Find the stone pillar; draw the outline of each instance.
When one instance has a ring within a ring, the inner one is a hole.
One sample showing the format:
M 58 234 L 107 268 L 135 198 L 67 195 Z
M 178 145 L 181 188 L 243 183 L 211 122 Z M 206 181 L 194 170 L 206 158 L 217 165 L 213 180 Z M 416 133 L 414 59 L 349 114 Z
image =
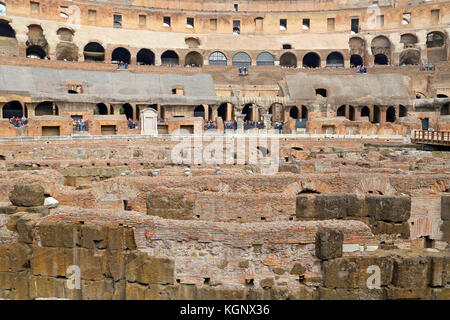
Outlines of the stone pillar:
M 35 103 L 26 103 L 26 105 L 28 109 L 28 118 L 36 117 L 35 116 L 35 108 L 37 104 Z
M 386 113 L 387 107 L 385 106 L 381 107 L 379 107 L 380 109 L 380 124 L 385 123 L 386 123 Z
M 226 121 L 228 121 L 232 119 L 232 105 L 229 103 L 227 103 L 226 114 Z
M 355 115 L 354 120 L 357 121 L 359 120 L 361 113 L 361 111 L 362 107 L 358 106 L 360 107 L 354 107 L 355 113 Z
M 370 105 L 366 106 L 368 107 L 370 112 L 369 119 L 370 122 L 373 122 L 374 116 L 374 105 Z
M 345 118 L 348 119 L 350 118 L 350 109 L 348 104 L 346 104 L 345 107 Z
M 235 116 L 237 120 L 237 133 L 244 133 L 244 122 L 245 114 L 239 113 L 235 113 Z
M 218 107 L 217 105 L 213 105 L 211 106 L 212 112 L 212 118 L 211 116 L 212 121 L 216 121 L 216 120 L 218 116 Z
M 264 114 L 263 113 L 264 125 L 267 130 L 268 130 L 272 128 L 271 119 L 271 117 L 272 115 L 268 113 Z

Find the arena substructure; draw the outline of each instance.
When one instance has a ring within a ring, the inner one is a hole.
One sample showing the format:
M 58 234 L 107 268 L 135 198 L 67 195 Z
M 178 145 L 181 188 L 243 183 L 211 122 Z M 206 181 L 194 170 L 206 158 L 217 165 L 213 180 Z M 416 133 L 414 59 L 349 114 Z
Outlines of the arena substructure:
M 141 0 L 122 1 L 0 0 L 0 299 L 139 300 L 396 300 L 401 299 L 450 300 L 450 70 L 449 57 L 450 8 L 444 0 L 317 1 Z
M 30 299 L 47 298 L 72 299 L 449 299 L 450 287 L 450 203 L 449 152 L 423 151 L 388 141 L 353 139 L 288 139 L 280 141 L 280 162 L 277 174 L 261 174 L 262 167 L 256 164 L 199 164 L 185 165 L 170 161 L 172 152 L 179 142 L 172 139 L 154 138 L 150 140 L 132 139 L 1 143 L 0 213 L 0 297 L 7 299 Z M 67 283 L 71 278 L 74 265 L 80 267 L 81 287 L 69 290 Z M 381 278 L 378 284 L 369 279 L 375 271 L 377 267 Z

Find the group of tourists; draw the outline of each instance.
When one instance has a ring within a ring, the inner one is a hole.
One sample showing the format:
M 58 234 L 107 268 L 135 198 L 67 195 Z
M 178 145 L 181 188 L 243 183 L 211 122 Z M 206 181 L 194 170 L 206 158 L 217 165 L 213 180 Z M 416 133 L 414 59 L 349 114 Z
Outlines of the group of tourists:
M 356 73 L 367 73 L 367 69 L 366 67 L 362 65 L 358 65 L 356 69 Z
M 279 122 L 277 121 L 273 123 L 273 127 L 276 131 L 277 132 L 281 134 L 283 129 L 284 123 L 285 122 Z
M 258 121 L 246 120 L 244 123 L 244 130 L 254 129 L 255 128 L 260 129 L 264 129 L 264 122 L 262 121 Z
M 244 66 L 240 66 L 242 67 L 239 67 L 239 74 L 242 75 L 247 75 L 248 73 L 248 67 Z
M 128 63 L 121 61 L 120 60 L 117 64 L 117 69 L 122 69 L 120 70 L 124 69 L 122 70 L 128 69 Z
M 227 130 L 236 130 L 237 128 L 237 122 L 234 120 L 226 120 L 228 121 L 224 121 L 224 129 Z
M 137 129 L 138 127 L 138 121 L 133 121 L 132 119 L 128 118 L 128 128 L 131 129 Z
M 86 122 L 82 119 L 76 119 L 78 120 L 74 120 L 72 123 L 74 131 L 87 131 L 87 126 Z
M 205 119 L 204 124 L 204 130 L 208 130 L 217 129 L 217 122 L 215 121 L 206 121 Z
M 12 116 L 10 119 L 9 123 L 15 127 L 21 127 L 27 124 L 27 118 L 24 116 L 20 117 L 22 118 Z

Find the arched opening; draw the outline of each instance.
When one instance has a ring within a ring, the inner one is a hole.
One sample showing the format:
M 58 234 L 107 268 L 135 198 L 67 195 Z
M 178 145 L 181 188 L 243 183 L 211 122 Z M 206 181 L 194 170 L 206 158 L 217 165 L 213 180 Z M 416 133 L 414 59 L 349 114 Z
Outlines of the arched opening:
M 337 110 L 337 116 L 340 117 L 342 116 L 345 117 L 345 110 L 346 106 L 344 105 L 342 106 L 340 106 Z
M 310 52 L 304 56 L 302 62 L 303 62 L 303 66 L 309 68 L 316 68 L 320 67 L 320 59 L 319 55 L 313 52 Z
M 374 106 L 373 111 L 373 118 L 372 123 L 379 123 L 380 121 L 380 108 L 378 106 Z
M 350 67 L 364 66 L 363 65 L 363 60 L 361 56 L 360 55 L 352 54 L 350 58 Z
M 222 103 L 219 107 L 217 113 L 218 111 L 218 117 L 221 117 L 223 121 L 229 120 L 231 120 L 227 118 L 227 103 Z
M 137 54 L 136 58 L 138 66 L 139 65 L 154 65 L 155 63 L 155 56 L 153 52 L 151 50 L 147 49 L 141 49 Z
M 444 94 L 437 94 L 437 98 L 448 98 L 448 96 Z
M 12 101 L 7 103 L 3 106 L 2 113 L 2 117 L 8 119 L 12 118 L 13 117 L 17 117 L 21 118 L 23 115 L 23 111 L 22 104 L 18 101 Z
M 355 108 L 353 106 L 349 106 L 349 115 L 348 119 L 352 121 L 356 120 L 355 119 Z
M 245 114 L 244 121 L 247 121 L 252 120 L 252 109 L 250 108 L 251 104 L 246 104 L 248 105 L 245 105 L 242 111 L 242 114 Z
M 361 110 L 361 117 L 366 117 L 370 118 L 370 109 L 366 106 L 364 106 Z
M 87 61 L 93 62 L 98 61 L 104 61 L 105 57 L 105 50 L 102 45 L 96 42 L 89 42 L 84 48 L 83 55 L 84 53 L 84 60 Z
M 130 62 L 131 55 L 129 51 L 126 49 L 122 47 L 117 47 L 119 48 L 114 49 L 112 53 L 111 60 L 112 63 L 120 63 L 120 62 L 129 64 Z
M 70 42 L 59 42 L 56 48 L 56 60 L 73 61 L 78 61 L 78 48 L 74 43 Z
M 375 54 L 374 64 L 377 65 L 388 65 L 388 59 L 386 55 L 384 54 L 377 54 L 376 56 Z
M 307 121 L 308 117 L 308 111 L 307 107 L 302 105 L 302 109 L 301 107 L 302 110 L 301 119 L 306 119 Z
M 195 107 L 194 112 L 194 117 L 200 117 L 204 119 L 205 119 L 205 109 L 203 105 L 198 105 L 200 106 Z
M 58 108 L 53 102 L 49 101 L 45 101 L 38 104 L 35 109 L 35 116 L 41 116 L 56 115 L 60 114 L 58 112 Z
M 418 42 L 418 40 L 416 36 L 412 34 L 402 34 L 399 42 L 404 44 L 404 49 L 410 48 L 414 48 L 416 43 Z
M 0 20 L 0 37 L 15 38 L 15 32 L 8 22 L 3 20 Z
M 235 66 L 242 66 L 247 67 L 251 65 L 251 59 L 249 55 L 247 53 L 243 52 L 239 52 L 235 54 L 232 59 L 232 65 Z
M 426 43 L 427 49 L 427 58 L 429 63 L 433 63 L 447 60 L 446 34 L 436 31 L 427 34 L 427 39 Z
M 161 64 L 164 65 L 178 65 L 179 63 L 179 58 L 175 51 L 169 50 L 167 51 L 165 51 L 161 56 Z
M 407 110 L 405 106 L 401 105 L 399 105 L 399 117 L 406 117 L 407 115 Z
M 42 59 L 43 59 L 46 57 L 46 53 L 43 48 L 37 45 L 33 45 L 28 47 L 27 46 L 26 53 L 27 58 Z
M 193 51 L 193 52 L 188 53 L 185 58 L 185 65 L 190 66 L 197 67 L 201 67 L 203 64 L 203 58 L 201 54 L 197 52 Z
M 57 34 L 60 40 L 63 41 L 69 41 L 69 42 L 73 40 L 74 33 L 73 32 L 73 31 L 67 28 L 60 28 L 57 30 Z
M 297 107 L 298 106 L 293 106 L 292 108 L 291 106 L 290 112 L 289 114 L 291 118 L 295 119 L 299 119 L 299 111 Z
M 395 108 L 391 106 L 386 111 L 386 122 L 395 122 L 396 118 L 396 113 Z
M 297 58 L 294 54 L 290 52 L 285 52 L 287 53 L 282 54 L 280 58 L 280 65 L 284 67 L 297 67 Z
M 316 88 L 315 91 L 316 96 L 327 97 L 327 90 L 324 88 Z
M 338 52 L 332 52 L 327 56 L 326 63 L 326 67 L 331 68 L 343 68 L 344 66 L 344 59 L 342 54 Z
M 270 65 L 274 65 L 274 59 L 272 55 L 270 53 L 266 52 L 262 52 L 257 56 L 256 63 L 259 66 Z
M 441 115 L 445 116 L 450 115 L 450 103 L 447 103 L 445 104 L 441 107 L 440 114 Z
M 96 105 L 97 111 L 99 115 L 106 115 L 108 114 L 108 110 L 106 105 L 104 103 L 100 103 Z
M 416 49 L 407 49 L 403 51 L 402 51 L 400 55 L 399 65 L 418 65 L 420 62 L 420 51 Z
M 227 64 L 227 59 L 225 55 L 221 52 L 215 51 L 217 52 L 213 52 L 209 57 L 209 65 L 222 66 L 226 66 Z
M 132 106 L 128 103 L 127 103 L 123 105 L 120 111 L 121 114 L 125 114 L 127 120 L 128 119 L 133 119 L 133 110 Z

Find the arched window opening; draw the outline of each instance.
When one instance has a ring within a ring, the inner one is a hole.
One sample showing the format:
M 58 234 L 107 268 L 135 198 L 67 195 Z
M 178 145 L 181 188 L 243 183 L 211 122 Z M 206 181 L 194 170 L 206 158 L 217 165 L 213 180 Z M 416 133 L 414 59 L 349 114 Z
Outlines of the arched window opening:
M 107 107 L 104 103 L 100 103 L 96 105 L 96 109 L 99 115 L 107 115 L 108 113 Z
M 0 37 L 16 38 L 15 37 L 15 32 L 8 22 L 1 20 L 0 23 Z
M 179 58 L 177 54 L 173 51 L 171 50 L 167 50 L 169 51 L 165 51 L 161 56 L 161 64 L 164 65 L 178 65 L 179 63 Z
M 292 53 L 288 52 L 281 55 L 280 60 L 280 65 L 283 67 L 292 67 L 296 68 L 297 66 L 297 57 Z
M 128 119 L 133 119 L 133 109 L 131 105 L 127 103 L 123 105 L 120 111 L 121 114 L 125 114 L 127 120 Z
M 23 109 L 22 104 L 18 101 L 12 101 L 7 103 L 3 106 L 2 113 L 2 117 L 6 119 L 9 119 L 13 117 L 17 117 L 21 118 L 23 115 Z
M 211 54 L 209 58 L 209 65 L 224 66 L 228 65 L 227 64 L 227 59 L 225 55 L 221 52 L 216 51 Z
M 194 117 L 200 117 L 204 119 L 205 119 L 205 109 L 203 105 L 198 105 L 200 106 L 195 107 L 194 112 Z
M 120 48 L 116 48 L 112 53 L 111 59 L 111 63 L 115 64 L 120 63 L 120 62 L 129 64 L 130 62 L 131 55 L 129 51 L 126 49 L 122 47 L 118 47 Z
M 35 116 L 41 116 L 56 115 L 60 114 L 58 112 L 58 108 L 53 102 L 49 101 L 45 101 L 38 104 L 35 109 Z
M 407 110 L 405 106 L 401 105 L 399 107 L 399 117 L 406 117 L 407 115 Z
M 382 54 L 377 54 L 376 56 L 375 54 L 375 59 L 374 61 L 375 65 L 388 65 L 388 59 L 386 55 Z
M 261 66 L 262 65 L 274 65 L 274 59 L 272 55 L 270 53 L 266 52 L 261 52 L 257 57 L 256 64 Z
M 218 117 L 221 117 L 223 121 L 230 120 L 227 115 L 227 103 L 224 103 L 220 105 L 217 112 L 218 112 Z
M 290 112 L 290 117 L 294 119 L 299 119 L 299 111 L 297 107 L 296 106 L 292 106 L 294 107 L 291 107 Z
M 155 57 L 154 53 L 150 50 L 148 49 L 142 49 L 137 53 L 136 60 L 138 65 L 154 65 L 155 63 Z
M 344 59 L 341 53 L 337 52 L 331 52 L 327 57 L 326 62 L 326 66 L 329 68 L 343 68 L 344 66 Z
M 432 32 L 427 35 L 427 39 L 426 44 L 427 48 L 431 48 L 442 47 L 445 45 L 445 37 L 442 33 L 438 32 Z
M 26 50 L 26 54 L 27 58 L 39 59 L 43 59 L 46 57 L 46 53 L 42 47 L 35 45 L 31 45 L 33 46 L 29 46 Z
M 242 66 L 247 67 L 251 65 L 251 59 L 249 55 L 247 53 L 243 52 L 238 52 L 233 56 L 232 63 L 233 66 Z
M 322 97 L 327 97 L 327 90 L 324 88 L 316 88 L 315 91 L 316 96 L 318 95 Z
M 450 103 L 447 103 L 445 104 L 441 107 L 440 114 L 441 115 L 445 116 L 450 115 Z
M 359 55 L 354 55 L 356 54 L 352 55 L 351 54 L 350 61 L 350 67 L 364 66 L 363 65 L 363 60 L 361 56 Z
M 337 116 L 340 117 L 342 116 L 345 117 L 345 110 L 346 106 L 344 105 L 342 106 L 340 106 L 337 110 Z
M 400 55 L 400 60 L 399 64 L 402 65 L 418 65 L 420 62 L 420 51 L 416 49 L 409 49 L 402 51 Z
M 203 64 L 203 58 L 201 54 L 197 52 L 193 51 L 193 52 L 188 53 L 185 58 L 185 65 L 188 66 L 197 67 L 201 67 Z
M 366 106 L 364 106 L 361 110 L 361 117 L 369 117 L 370 119 L 370 109 Z
M 84 60 L 87 61 L 104 61 L 105 57 L 105 50 L 102 45 L 96 42 L 89 42 L 84 48 Z
M 309 68 L 316 68 L 320 67 L 320 58 L 318 54 L 312 52 L 307 54 L 303 57 L 303 66 Z
M 391 106 L 386 111 L 386 122 L 395 122 L 396 118 L 396 113 L 395 108 Z

